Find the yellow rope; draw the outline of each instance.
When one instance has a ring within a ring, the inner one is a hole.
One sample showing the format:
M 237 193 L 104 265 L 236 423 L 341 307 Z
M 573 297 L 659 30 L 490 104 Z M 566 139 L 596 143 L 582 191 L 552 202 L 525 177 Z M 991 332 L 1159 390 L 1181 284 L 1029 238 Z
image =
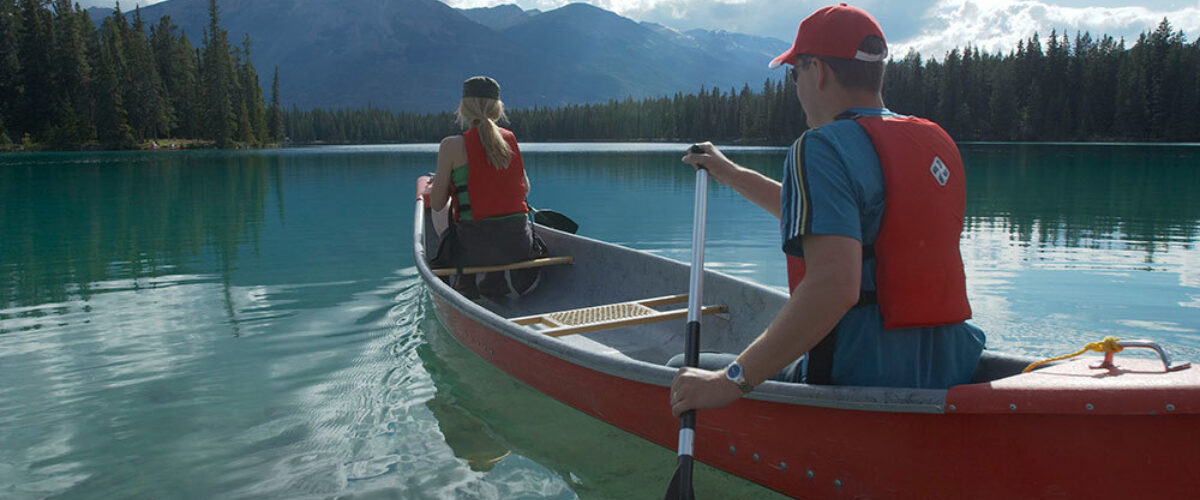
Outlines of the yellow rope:
M 1094 342 L 1086 344 L 1082 350 L 1074 353 L 1044 360 L 1032 363 L 1023 370 L 1022 373 L 1027 373 L 1045 364 L 1075 357 L 1090 351 L 1109 353 L 1120 353 L 1124 348 L 1118 344 L 1120 339 L 1112 336 L 1108 336 L 1100 342 Z

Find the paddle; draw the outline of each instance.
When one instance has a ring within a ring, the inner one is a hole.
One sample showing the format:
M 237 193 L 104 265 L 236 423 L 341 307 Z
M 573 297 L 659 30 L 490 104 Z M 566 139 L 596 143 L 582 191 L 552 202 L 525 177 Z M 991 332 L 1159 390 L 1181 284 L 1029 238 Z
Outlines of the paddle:
M 702 302 L 707 185 L 708 173 L 704 167 L 697 165 L 696 189 L 693 219 L 693 233 L 685 346 L 685 365 L 689 367 L 698 367 L 700 320 L 700 311 Z M 694 409 L 681 414 L 681 422 L 678 443 L 678 463 L 665 496 L 666 499 L 694 499 L 692 479 L 694 432 L 696 416 Z M 704 153 L 696 145 L 690 149 L 695 153 Z
M 578 229 L 578 224 L 570 218 L 559 212 L 552 210 L 537 209 L 530 206 L 533 215 L 533 219 L 535 223 L 562 231 L 574 234 Z

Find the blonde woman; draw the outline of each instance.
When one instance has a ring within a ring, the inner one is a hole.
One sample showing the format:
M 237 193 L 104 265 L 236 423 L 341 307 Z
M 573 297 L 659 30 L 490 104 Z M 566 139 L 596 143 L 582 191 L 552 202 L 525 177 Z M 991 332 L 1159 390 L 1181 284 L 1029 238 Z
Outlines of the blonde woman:
M 449 210 L 449 227 L 441 232 L 442 242 L 433 261 L 438 266 L 458 267 L 503 265 L 544 256 L 546 252 L 544 244 L 534 233 L 528 218 L 529 208 L 525 199 L 530 187 L 516 138 L 512 132 L 499 126 L 497 122 L 506 120 L 498 82 L 490 77 L 477 76 L 464 80 L 462 98 L 456 113 L 458 122 L 465 130 L 462 134 L 446 137 L 441 141 L 431 195 L 431 206 Z M 454 287 L 466 296 L 476 298 L 479 293 L 494 299 L 526 293 L 536 284 L 537 270 L 487 273 L 477 284 L 477 276 L 458 276 Z

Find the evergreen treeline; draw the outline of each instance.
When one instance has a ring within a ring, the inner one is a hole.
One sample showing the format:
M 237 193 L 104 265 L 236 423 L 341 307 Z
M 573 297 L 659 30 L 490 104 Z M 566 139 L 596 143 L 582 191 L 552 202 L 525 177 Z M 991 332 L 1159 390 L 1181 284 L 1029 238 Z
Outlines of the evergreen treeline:
M 1200 43 L 1190 43 L 1164 19 L 1155 30 L 1141 34 L 1131 49 L 1123 41 L 1106 35 L 1095 39 L 1086 32 L 1073 38 L 1053 32 L 1043 41 L 1036 33 L 1006 55 L 982 53 L 978 48 L 955 49 L 940 60 L 925 61 L 915 53 L 887 63 L 884 93 L 886 104 L 896 112 L 931 118 L 939 123 L 958 140 L 1092 141 L 1097 140 L 1200 141 L 1200 122 L 1194 119 L 1200 108 Z M 787 144 L 802 132 L 806 124 L 791 82 L 785 79 L 766 81 L 761 89 L 702 89 L 696 94 L 550 108 L 518 109 L 509 112 L 513 127 L 524 141 L 566 141 L 711 140 Z M 395 113 L 378 109 L 302 110 L 292 109 L 283 114 L 288 139 L 301 143 L 431 142 L 458 131 L 451 113 L 433 114 Z
M 118 6 L 97 28 L 88 14 L 69 0 L 0 0 L 0 149 L 10 148 L 15 140 L 25 147 L 39 146 L 55 149 L 81 149 L 86 148 L 127 149 L 151 140 L 196 140 L 222 147 L 261 145 L 280 141 L 282 137 L 276 70 L 273 100 L 269 109 L 250 58 L 251 43 L 247 37 L 240 46 L 231 46 L 227 32 L 220 28 L 216 0 L 209 1 L 210 24 L 198 49 L 166 15 L 153 26 L 145 25 L 138 7 L 130 20 Z

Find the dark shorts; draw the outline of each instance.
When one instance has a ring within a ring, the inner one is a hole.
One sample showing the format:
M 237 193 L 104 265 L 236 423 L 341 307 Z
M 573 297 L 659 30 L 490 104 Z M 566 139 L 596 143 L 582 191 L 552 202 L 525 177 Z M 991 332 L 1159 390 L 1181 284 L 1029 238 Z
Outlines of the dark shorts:
M 504 265 L 548 256 L 547 246 L 535 232 L 527 217 L 508 217 L 478 221 L 459 221 L 452 224 L 442 237 L 437 254 L 430 262 L 435 267 L 463 267 Z M 488 273 L 480 285 L 481 291 L 495 295 L 521 294 L 527 292 L 537 280 L 539 268 Z

